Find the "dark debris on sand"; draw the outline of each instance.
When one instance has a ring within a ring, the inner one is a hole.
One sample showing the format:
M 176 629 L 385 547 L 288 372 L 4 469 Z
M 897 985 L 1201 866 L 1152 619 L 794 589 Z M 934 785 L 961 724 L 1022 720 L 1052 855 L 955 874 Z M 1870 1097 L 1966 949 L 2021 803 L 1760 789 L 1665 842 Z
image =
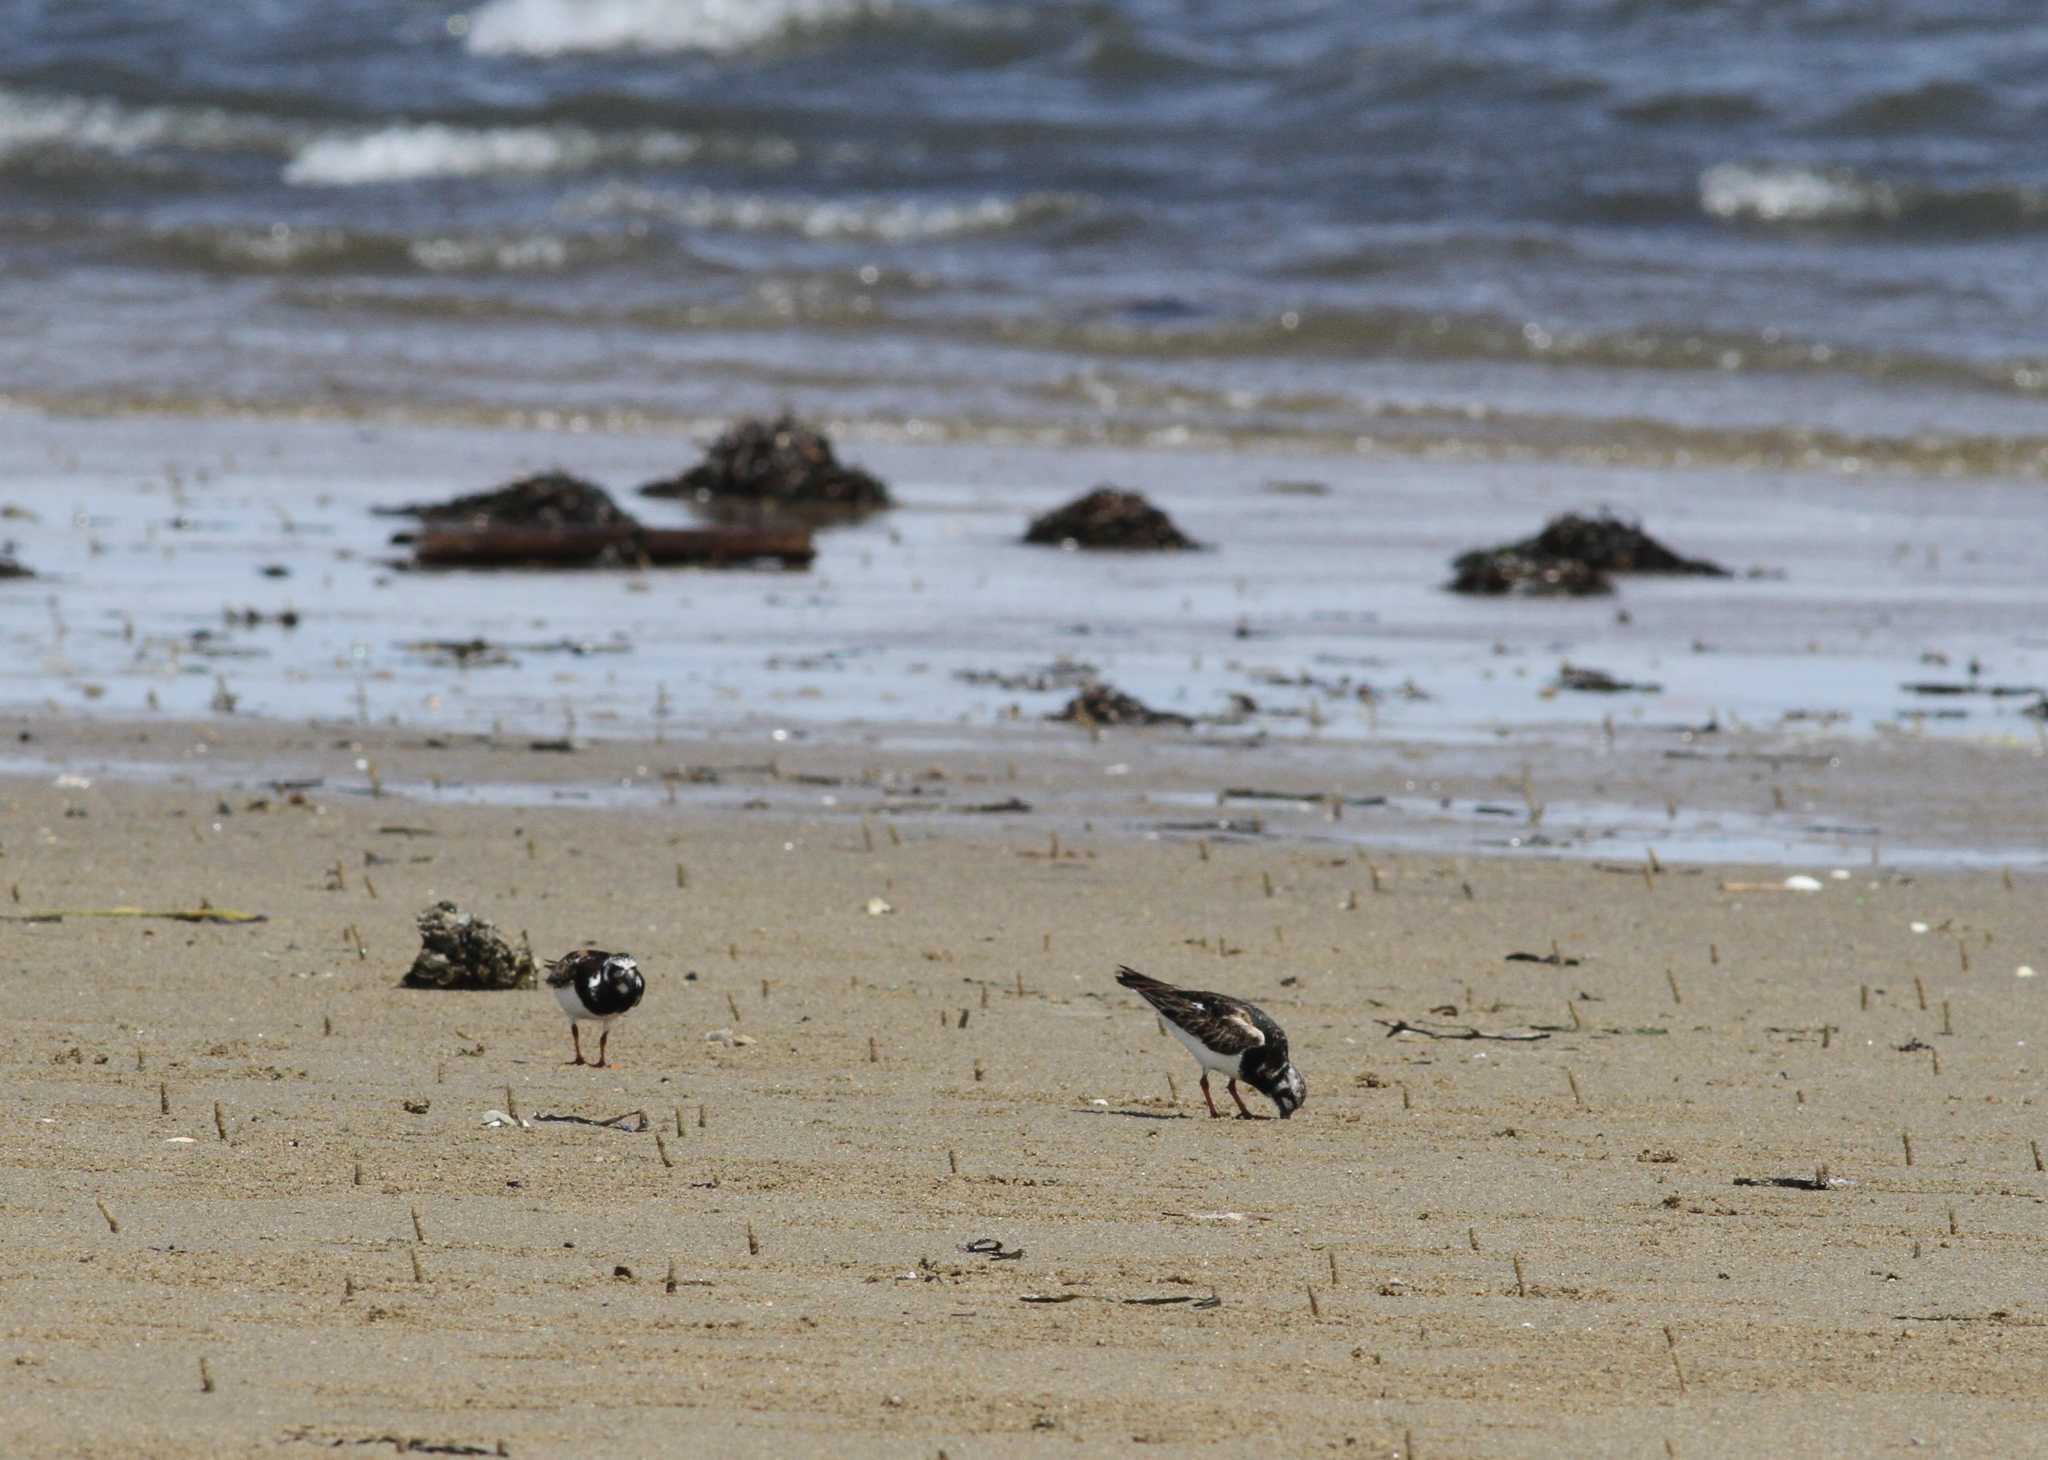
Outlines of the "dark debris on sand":
M 840 462 L 827 436 L 785 414 L 772 421 L 744 420 L 722 433 L 707 450 L 704 461 L 677 476 L 641 486 L 640 495 L 661 498 L 689 497 L 708 504 L 742 504 L 854 514 L 876 511 L 894 505 L 887 487 L 873 475 Z
M 413 516 L 436 527 L 627 528 L 639 525 L 603 488 L 557 469 L 517 480 L 499 488 L 435 503 L 416 503 L 376 509 L 381 515 Z
M 35 573 L 10 554 L 0 553 L 0 580 L 23 579 L 36 577 Z
M 1626 681 L 1598 668 L 1565 662 L 1561 666 L 1554 688 L 1564 691 L 1590 693 L 1660 693 L 1663 685 L 1652 682 Z
M 460 911 L 455 903 L 443 900 L 419 914 L 418 923 L 423 944 L 419 954 L 401 983 L 414 988 L 495 990 L 535 988 L 536 969 L 530 949 L 513 947 L 489 922 Z
M 1182 532 L 1163 511 L 1155 507 L 1141 494 L 1105 485 L 1031 521 L 1024 538 L 1027 543 L 1068 548 L 1115 550 L 1193 550 L 1201 546 Z
M 1152 709 L 1133 697 L 1097 681 L 1087 686 L 1061 709 L 1046 718 L 1055 721 L 1067 721 L 1089 726 L 1152 726 L 1165 724 L 1191 726 L 1195 723 L 1190 716 Z
M 1709 561 L 1684 558 L 1644 532 L 1640 525 L 1604 512 L 1594 516 L 1567 514 L 1551 519 L 1537 535 L 1521 541 L 1464 553 L 1454 560 L 1450 591 L 1480 595 L 1583 596 L 1612 592 L 1608 573 L 1638 573 L 1729 576 L 1728 570 Z

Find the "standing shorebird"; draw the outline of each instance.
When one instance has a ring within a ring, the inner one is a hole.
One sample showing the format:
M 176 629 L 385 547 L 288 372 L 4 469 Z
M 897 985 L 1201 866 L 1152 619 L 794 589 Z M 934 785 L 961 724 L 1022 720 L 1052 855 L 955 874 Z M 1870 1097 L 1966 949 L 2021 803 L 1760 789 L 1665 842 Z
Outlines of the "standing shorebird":
M 581 1065 L 586 1063 L 580 1044 L 580 1023 L 587 1021 L 600 1025 L 600 1047 L 592 1067 L 604 1068 L 610 1024 L 640 1004 L 645 985 L 637 964 L 630 956 L 586 948 L 565 955 L 550 965 L 544 979 L 570 1021 L 575 1058 L 569 1063 Z
M 1273 1101 L 1282 1119 L 1287 1119 L 1306 1101 L 1306 1081 L 1290 1061 L 1286 1034 L 1270 1016 L 1248 1002 L 1220 993 L 1179 989 L 1121 965 L 1116 976 L 1120 986 L 1136 991 L 1161 1015 L 1169 1030 L 1193 1055 L 1202 1069 L 1200 1084 L 1212 1118 L 1221 1115 L 1214 1103 L 1209 1081 L 1210 1071 L 1226 1073 L 1228 1090 L 1243 1118 L 1254 1119 L 1236 1088 L 1240 1078 Z

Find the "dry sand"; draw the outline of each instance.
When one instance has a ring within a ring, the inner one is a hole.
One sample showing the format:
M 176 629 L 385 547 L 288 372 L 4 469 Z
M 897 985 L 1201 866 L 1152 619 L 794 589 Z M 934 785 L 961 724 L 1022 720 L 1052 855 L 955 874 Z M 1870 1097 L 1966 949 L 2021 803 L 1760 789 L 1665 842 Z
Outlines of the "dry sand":
M 1347 853 L 1331 846 L 1121 839 L 1018 822 L 887 823 L 783 811 L 449 808 L 315 790 L 304 807 L 264 794 L 111 784 L 59 789 L 45 778 L 0 789 L 5 912 L 212 903 L 269 915 L 251 927 L 101 917 L 0 924 L 6 959 L 5 1343 L 12 1453 L 174 1456 L 430 1447 L 452 1454 L 1416 1454 L 2014 1454 L 2043 1449 L 2048 1405 L 2043 1077 L 2048 997 L 2048 908 L 2038 876 L 1854 874 L 1813 894 L 1724 890 L 1786 871 L 1668 868 L 1654 879 L 1566 863 Z M 652 975 L 647 1002 L 613 1037 L 614 1070 L 566 1068 L 567 1030 L 547 995 L 405 991 L 416 912 L 445 895 L 556 953 L 585 939 L 632 949 Z M 1117 962 L 1257 999 L 1290 1030 L 1311 1098 L 1292 1122 L 1206 1119 L 1187 1056 L 1109 976 Z M 522 1114 L 647 1112 L 654 1130 L 483 1126 L 509 1088 Z M 1549 1034 L 1525 1044 L 1387 1037 L 1399 1017 Z M 1738 1182 L 1812 1177 L 1820 1166 L 1843 1184 L 1819 1191 Z M 1556 945 L 1578 966 L 1503 961 Z M 962 1251 L 984 1237 L 1022 1254 L 1011 1261 Z

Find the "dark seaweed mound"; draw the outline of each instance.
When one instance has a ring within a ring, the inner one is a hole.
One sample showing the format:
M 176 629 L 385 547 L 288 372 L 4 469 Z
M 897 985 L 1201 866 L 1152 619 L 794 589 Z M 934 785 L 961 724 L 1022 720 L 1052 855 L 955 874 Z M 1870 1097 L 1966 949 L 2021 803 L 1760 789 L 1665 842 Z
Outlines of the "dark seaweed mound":
M 558 469 L 521 479 L 494 490 L 459 497 L 438 503 L 417 503 L 377 510 L 387 515 L 411 515 L 436 526 L 453 527 L 590 528 L 633 527 L 639 524 L 600 487 Z
M 461 912 L 453 902 L 441 901 L 428 909 L 417 918 L 423 947 L 402 982 L 406 987 L 448 989 L 529 989 L 536 986 L 536 969 L 530 950 L 513 948 L 489 922 Z
M 1143 495 L 1105 485 L 1032 521 L 1023 539 L 1030 544 L 1110 550 L 1192 550 L 1201 546 L 1184 534 L 1163 511 L 1153 506 Z
M 1454 560 L 1450 591 L 1474 594 L 1518 594 L 1532 596 L 1584 596 L 1612 592 L 1607 573 L 1644 573 L 1728 576 L 1727 570 L 1709 561 L 1684 558 L 1644 532 L 1638 524 L 1604 513 L 1594 516 L 1566 514 L 1550 520 L 1537 535 L 1521 541 L 1464 553 Z
M 868 472 L 840 463 L 827 436 L 786 414 L 773 421 L 747 420 L 730 427 L 708 448 L 705 461 L 677 476 L 640 487 L 640 495 L 662 498 L 693 497 L 706 502 L 742 502 L 802 509 L 865 513 L 894 505 L 886 485 Z
M 8 554 L 0 553 L 0 580 L 31 578 L 35 576 L 33 571 Z
M 1194 723 L 1190 717 L 1172 712 L 1157 711 L 1103 683 L 1097 682 L 1087 686 L 1061 709 L 1047 717 L 1052 720 L 1102 726 L 1148 726 L 1166 724 L 1189 726 Z

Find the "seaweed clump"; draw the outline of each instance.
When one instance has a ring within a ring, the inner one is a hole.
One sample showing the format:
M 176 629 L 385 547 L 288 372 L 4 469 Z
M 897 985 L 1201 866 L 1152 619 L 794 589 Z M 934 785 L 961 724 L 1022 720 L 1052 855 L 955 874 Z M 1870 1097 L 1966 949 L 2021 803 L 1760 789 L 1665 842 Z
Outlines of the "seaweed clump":
M 1024 540 L 1028 543 L 1071 549 L 1130 550 L 1194 550 L 1201 546 L 1182 532 L 1166 513 L 1151 504 L 1142 494 L 1104 485 L 1030 522 Z
M 492 490 L 461 496 L 439 503 L 415 503 L 377 510 L 382 514 L 412 516 L 438 527 L 571 529 L 576 528 L 632 528 L 639 525 L 603 488 L 563 471 L 553 470 L 522 478 Z
M 36 576 L 33 571 L 18 561 L 11 553 L 0 552 L 0 580 L 32 578 Z
M 460 911 L 455 903 L 443 900 L 421 913 L 417 919 L 423 945 L 414 963 L 402 980 L 403 986 L 418 988 L 495 990 L 530 989 L 536 986 L 536 968 L 530 949 L 523 946 L 516 950 L 488 921 Z
M 709 446 L 703 462 L 674 477 L 653 482 L 639 488 L 640 495 L 657 498 L 690 497 L 705 505 L 783 508 L 854 515 L 880 510 L 895 505 L 887 487 L 874 475 L 840 461 L 827 435 L 785 414 L 772 421 L 744 420 L 727 429 Z
M 1156 710 L 1100 681 L 1087 685 L 1061 709 L 1046 717 L 1051 720 L 1106 727 L 1171 725 L 1192 726 L 1192 717 L 1172 712 Z
M 1479 595 L 1584 596 L 1611 593 L 1610 573 L 1729 576 L 1728 570 L 1707 560 L 1685 558 L 1644 532 L 1639 524 L 1605 513 L 1596 515 L 1564 514 L 1549 521 L 1537 535 L 1517 542 L 1467 552 L 1454 559 L 1450 591 Z

